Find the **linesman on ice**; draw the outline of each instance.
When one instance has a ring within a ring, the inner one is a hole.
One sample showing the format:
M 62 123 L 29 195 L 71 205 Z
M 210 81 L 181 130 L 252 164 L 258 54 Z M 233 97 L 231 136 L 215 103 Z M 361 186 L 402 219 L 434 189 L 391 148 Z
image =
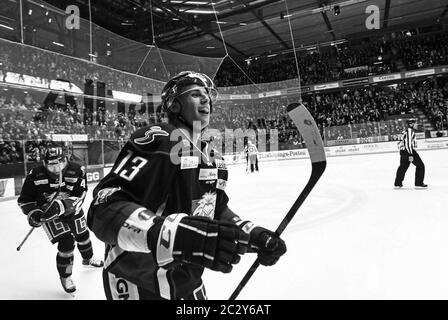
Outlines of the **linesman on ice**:
M 399 141 L 400 157 L 400 164 L 397 170 L 394 185 L 397 190 L 403 187 L 403 182 L 406 172 L 412 162 L 416 167 L 414 183 L 416 189 L 426 189 L 428 186 L 424 183 L 425 171 L 425 166 L 419 155 L 416 150 L 417 144 L 416 142 L 415 131 L 418 125 L 416 119 L 409 119 L 407 122 L 407 128 L 403 132 L 401 140 Z

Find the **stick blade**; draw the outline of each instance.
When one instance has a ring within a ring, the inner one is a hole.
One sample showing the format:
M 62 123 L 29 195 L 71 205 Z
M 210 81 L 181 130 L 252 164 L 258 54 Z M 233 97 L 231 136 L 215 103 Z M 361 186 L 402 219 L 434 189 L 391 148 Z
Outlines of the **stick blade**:
M 292 103 L 287 106 L 287 110 L 288 114 L 293 121 L 296 125 L 305 142 L 310 156 L 311 162 L 326 162 L 326 157 L 322 139 L 318 128 L 313 117 L 304 105 L 300 103 Z

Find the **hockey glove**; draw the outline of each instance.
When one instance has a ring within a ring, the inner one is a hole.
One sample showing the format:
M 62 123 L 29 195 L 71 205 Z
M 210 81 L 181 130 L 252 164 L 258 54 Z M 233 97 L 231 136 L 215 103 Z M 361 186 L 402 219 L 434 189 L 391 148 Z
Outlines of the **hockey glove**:
M 45 213 L 42 218 L 43 221 L 49 221 L 55 219 L 57 216 L 63 220 L 69 220 L 74 217 L 77 210 L 77 205 L 81 200 L 78 198 L 65 198 L 67 199 L 56 200 L 50 204 L 48 208 L 46 208 Z
M 250 234 L 250 245 L 255 248 L 255 249 L 258 254 L 258 259 L 261 264 L 267 266 L 271 266 L 275 264 L 279 259 L 287 250 L 285 242 L 277 235 L 273 232 L 262 227 L 255 227 Z
M 30 212 L 29 212 L 27 216 L 28 222 L 30 226 L 35 228 L 39 227 L 44 223 L 40 220 L 42 219 L 43 211 L 40 209 L 35 209 Z
M 179 263 L 188 263 L 201 266 L 213 270 L 227 273 L 232 270 L 232 265 L 240 262 L 240 256 L 247 251 L 249 236 L 245 233 L 234 224 L 210 219 L 205 217 L 193 216 L 188 216 L 185 214 L 174 214 L 165 218 L 163 222 L 159 228 L 153 228 L 148 238 L 148 244 L 154 254 L 159 266 L 169 268 Z
M 258 256 L 258 261 L 263 265 L 267 266 L 271 266 L 275 264 L 279 259 L 287 250 L 285 242 L 277 235 L 273 232 L 269 230 L 262 227 L 256 226 L 250 221 L 242 221 L 238 218 L 234 220 L 239 227 L 245 232 L 251 236 L 249 242 L 250 246 L 249 250 L 253 252 L 257 252 Z

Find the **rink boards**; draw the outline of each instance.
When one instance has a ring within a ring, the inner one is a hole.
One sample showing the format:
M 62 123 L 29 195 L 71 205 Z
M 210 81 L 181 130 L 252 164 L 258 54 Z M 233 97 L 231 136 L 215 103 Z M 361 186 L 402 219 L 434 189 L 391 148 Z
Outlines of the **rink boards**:
M 389 153 L 398 152 L 398 141 L 391 142 L 371 143 L 345 145 L 325 147 L 325 152 L 327 157 L 360 155 L 365 154 Z M 305 148 L 300 149 L 267 152 L 259 152 L 259 162 L 282 160 L 303 159 L 309 158 L 308 150 Z M 0 202 L 6 200 L 12 199 L 20 194 L 21 187 L 23 184 L 24 177 L 16 177 L 14 178 L 0 179 Z M 418 151 L 443 149 L 448 148 L 448 136 L 441 138 L 433 138 L 417 140 L 417 147 Z M 87 166 L 86 173 L 88 184 L 99 182 L 103 177 L 109 173 L 111 169 L 111 165 L 105 167 L 96 165 L 94 166 Z M 246 162 L 244 154 L 235 154 L 233 155 L 224 155 L 227 165 L 241 164 Z

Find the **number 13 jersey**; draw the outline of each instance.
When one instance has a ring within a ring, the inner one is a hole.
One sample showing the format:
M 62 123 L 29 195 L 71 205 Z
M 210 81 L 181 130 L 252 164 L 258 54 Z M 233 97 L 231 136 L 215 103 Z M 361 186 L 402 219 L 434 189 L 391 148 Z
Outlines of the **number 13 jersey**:
M 133 134 L 123 148 L 109 174 L 104 177 L 93 191 L 93 200 L 88 213 L 88 226 L 106 245 L 105 267 L 106 271 L 130 281 L 139 288 L 168 299 L 180 299 L 188 297 L 202 282 L 203 267 L 187 264 L 181 264 L 171 269 L 165 270 L 159 267 L 151 252 L 136 252 L 125 250 L 118 245 L 119 232 L 129 217 L 143 207 L 148 209 L 160 217 L 176 213 L 204 216 L 218 220 L 229 200 L 225 192 L 228 174 L 224 159 L 213 150 L 209 150 L 209 145 L 202 141 L 199 146 L 194 146 L 182 131 L 169 124 L 162 123 L 141 129 Z M 140 230 L 135 230 L 136 238 Z

